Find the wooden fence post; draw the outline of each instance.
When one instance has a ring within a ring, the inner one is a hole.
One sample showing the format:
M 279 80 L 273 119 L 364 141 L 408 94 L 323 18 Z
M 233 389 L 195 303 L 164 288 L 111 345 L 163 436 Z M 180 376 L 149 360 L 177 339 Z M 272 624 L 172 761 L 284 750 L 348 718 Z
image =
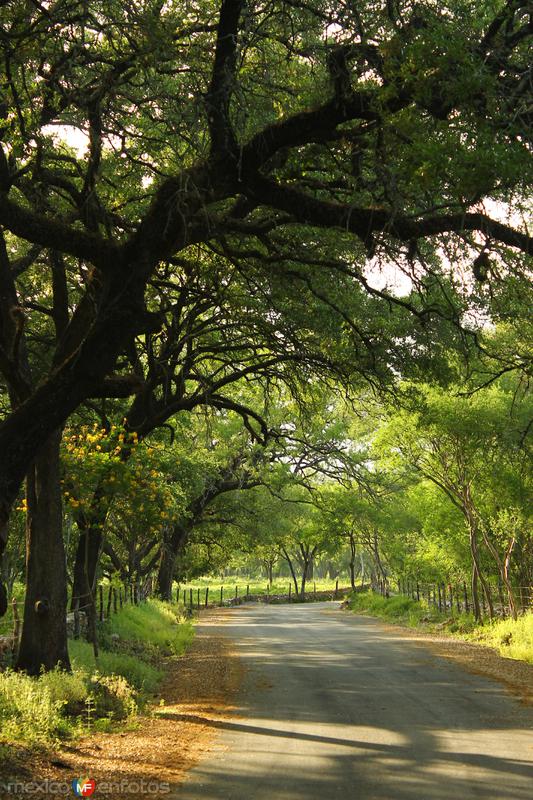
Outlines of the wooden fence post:
M 224 604 L 223 603 L 223 586 L 221 586 L 220 591 L 220 605 Z
M 291 588 L 292 588 L 290 583 L 289 582 L 288 595 L 289 603 L 291 600 Z
M 176 603 L 179 604 L 180 596 L 180 586 L 178 585 L 176 592 Z
M 419 603 L 420 599 L 420 590 L 419 583 L 417 580 L 416 587 L 416 592 L 417 600 Z
M 339 598 L 338 597 L 338 579 L 336 580 L 335 593 L 335 599 Z
M 249 584 L 247 584 L 246 593 L 246 599 L 248 599 L 250 595 L 249 588 Z
M 190 597 L 190 608 L 192 611 L 193 607 L 193 590 L 191 587 L 189 591 Z
M 205 594 L 205 606 L 207 609 L 208 605 L 209 587 L 206 587 Z
M 198 588 L 197 591 L 197 607 L 199 610 L 200 606 L 200 588 Z
M 238 596 L 238 587 L 236 584 L 235 589 L 235 597 L 237 600 Z
M 123 591 L 121 585 L 119 588 L 119 606 L 121 610 L 126 601 L 125 598 L 125 596 L 123 596 Z
M 440 613 L 442 610 L 442 606 L 441 589 L 441 585 L 439 584 L 437 584 L 438 594 L 438 608 Z
M 117 602 L 117 591 L 114 587 L 113 590 L 113 608 L 115 615 L 118 611 Z

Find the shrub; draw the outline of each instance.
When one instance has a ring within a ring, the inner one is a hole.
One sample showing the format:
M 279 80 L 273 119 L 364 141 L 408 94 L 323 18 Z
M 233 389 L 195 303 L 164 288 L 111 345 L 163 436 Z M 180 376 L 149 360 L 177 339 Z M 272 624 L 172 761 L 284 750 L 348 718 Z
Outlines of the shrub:
M 43 682 L 42 677 L 35 678 L 9 670 L 0 674 L 0 729 L 4 739 L 25 742 L 31 744 L 47 744 L 68 733 L 68 726 L 62 712 L 66 702 L 64 698 L 54 697 L 51 685 Z
M 137 706 L 133 689 L 124 677 L 117 675 L 100 675 L 96 672 L 91 681 L 91 688 L 90 697 L 94 705 L 94 712 L 96 717 L 106 717 L 112 720 L 122 720 L 137 713 Z

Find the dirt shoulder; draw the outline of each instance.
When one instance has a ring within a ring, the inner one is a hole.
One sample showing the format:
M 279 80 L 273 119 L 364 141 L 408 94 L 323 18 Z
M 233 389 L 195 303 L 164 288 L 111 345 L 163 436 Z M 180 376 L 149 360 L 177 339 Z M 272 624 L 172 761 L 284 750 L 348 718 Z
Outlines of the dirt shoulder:
M 523 661 L 503 657 L 493 648 L 478 644 L 466 642 L 453 637 L 419 630 L 388 622 L 378 617 L 371 617 L 381 623 L 385 629 L 411 641 L 415 644 L 430 648 L 433 654 L 452 660 L 461 665 L 470 672 L 488 677 L 503 683 L 508 690 L 519 697 L 524 703 L 533 704 L 533 665 Z M 361 616 L 369 617 L 372 615 L 362 614 Z
M 52 756 L 24 758 L 23 751 L 13 765 L 12 776 L 25 781 L 50 781 L 64 783 L 81 776 L 88 776 L 96 781 L 96 795 L 111 800 L 127 797 L 146 797 L 149 784 L 149 797 L 165 797 L 183 781 L 185 775 L 213 746 L 217 731 L 217 722 L 231 712 L 233 701 L 242 680 L 243 669 L 225 636 L 205 635 L 204 625 L 223 624 L 231 610 L 215 610 L 201 615 L 193 642 L 185 655 L 169 660 L 167 673 L 160 690 L 161 705 L 155 705 L 150 715 L 139 717 L 133 729 L 109 734 L 96 733 L 77 741 L 74 745 L 64 746 Z M 47 797 L 65 798 L 64 792 L 48 792 Z M 104 783 L 116 787 L 101 792 Z

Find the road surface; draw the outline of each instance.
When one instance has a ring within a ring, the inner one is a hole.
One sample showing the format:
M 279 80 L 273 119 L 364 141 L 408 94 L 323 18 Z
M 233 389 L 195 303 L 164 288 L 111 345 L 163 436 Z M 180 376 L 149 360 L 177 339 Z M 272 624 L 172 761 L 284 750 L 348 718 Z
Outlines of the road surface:
M 230 636 L 248 671 L 235 714 L 221 723 L 214 750 L 190 773 L 187 780 L 174 796 L 178 800 L 444 800 L 533 800 L 533 711 L 508 694 L 499 683 L 479 677 L 407 640 L 376 621 L 339 611 L 336 603 L 319 603 L 302 605 L 256 606 L 236 609 L 227 623 L 212 630 Z

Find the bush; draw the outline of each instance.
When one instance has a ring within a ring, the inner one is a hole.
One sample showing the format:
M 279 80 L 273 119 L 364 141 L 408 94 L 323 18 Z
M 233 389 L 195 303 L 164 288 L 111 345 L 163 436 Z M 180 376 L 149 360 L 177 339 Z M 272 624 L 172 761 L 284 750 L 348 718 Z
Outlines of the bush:
M 106 717 L 112 720 L 122 720 L 137 713 L 137 708 L 134 691 L 125 678 L 117 675 L 100 675 L 96 673 L 91 680 L 90 705 L 96 717 Z
M 63 713 L 64 708 L 68 703 L 70 687 L 66 690 L 66 697 L 59 696 L 58 682 L 43 680 L 43 676 L 35 678 L 9 670 L 0 674 L 0 730 L 4 739 L 24 742 L 30 744 L 48 744 L 68 734 L 68 724 Z

